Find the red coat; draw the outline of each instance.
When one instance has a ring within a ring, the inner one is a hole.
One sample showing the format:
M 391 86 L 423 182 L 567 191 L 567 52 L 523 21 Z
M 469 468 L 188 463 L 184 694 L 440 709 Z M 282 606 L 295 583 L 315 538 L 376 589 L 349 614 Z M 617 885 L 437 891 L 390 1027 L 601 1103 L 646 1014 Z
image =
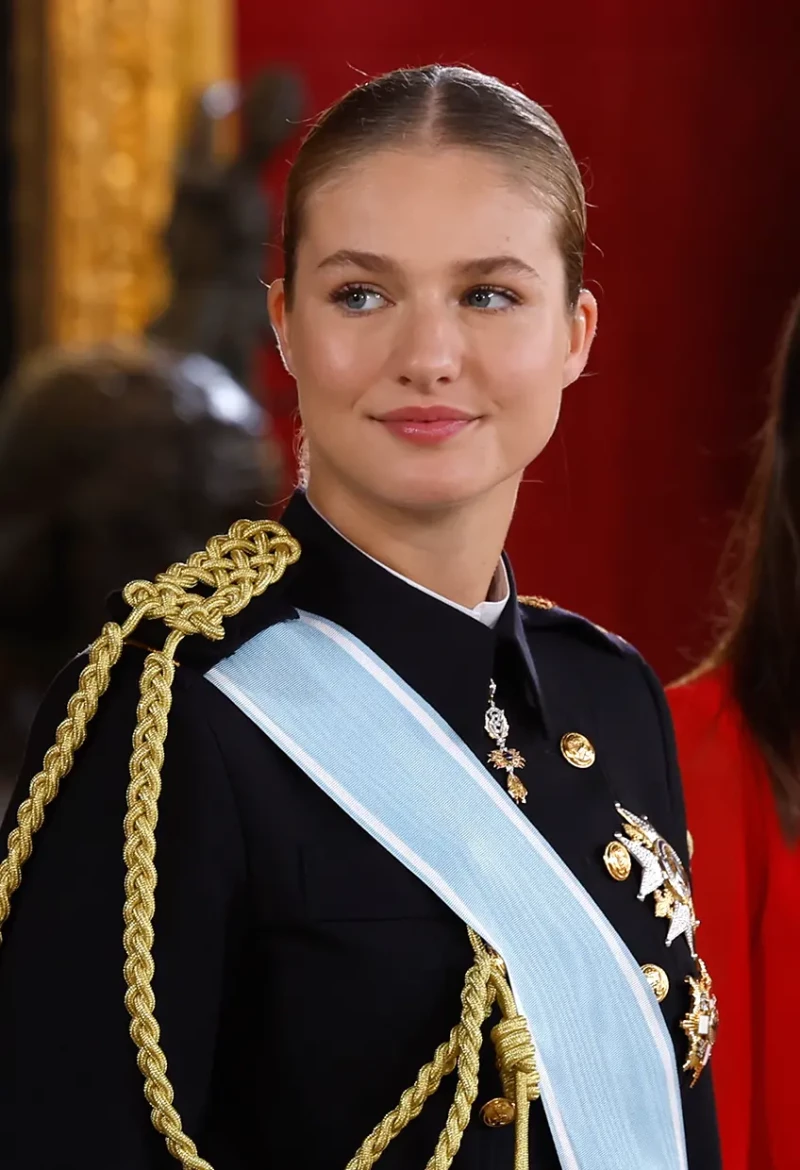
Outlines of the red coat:
M 696 942 L 714 980 L 720 1011 L 720 1033 L 712 1059 L 725 1170 L 800 1170 L 800 1064 L 800 847 L 790 847 L 783 838 L 763 760 L 743 725 L 740 711 L 730 696 L 727 671 L 723 668 L 669 692 L 685 788 L 688 822 L 696 846 L 692 866 L 697 913 L 702 922 Z

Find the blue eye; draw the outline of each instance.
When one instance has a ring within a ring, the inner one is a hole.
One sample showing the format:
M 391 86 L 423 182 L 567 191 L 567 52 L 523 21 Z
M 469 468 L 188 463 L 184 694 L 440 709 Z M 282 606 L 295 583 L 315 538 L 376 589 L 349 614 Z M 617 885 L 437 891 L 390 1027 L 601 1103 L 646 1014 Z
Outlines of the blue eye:
M 520 299 L 509 290 L 488 286 L 479 286 L 469 290 L 465 295 L 464 300 L 469 307 L 485 310 L 499 310 L 506 309 L 520 303 Z
M 349 285 L 335 291 L 331 297 L 334 303 L 340 304 L 349 312 L 358 314 L 368 312 L 381 307 L 386 303 L 385 298 L 376 290 L 364 285 Z

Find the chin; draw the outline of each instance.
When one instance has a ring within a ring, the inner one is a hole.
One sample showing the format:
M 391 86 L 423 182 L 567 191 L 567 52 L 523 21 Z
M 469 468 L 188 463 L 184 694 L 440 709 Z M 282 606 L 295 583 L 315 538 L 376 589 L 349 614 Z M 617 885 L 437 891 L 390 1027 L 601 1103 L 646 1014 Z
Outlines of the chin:
M 394 474 L 386 471 L 377 481 L 377 491 L 373 485 L 372 492 L 386 504 L 400 509 L 412 511 L 434 511 L 462 506 L 490 491 L 496 484 L 475 477 L 474 472 L 440 474 Z

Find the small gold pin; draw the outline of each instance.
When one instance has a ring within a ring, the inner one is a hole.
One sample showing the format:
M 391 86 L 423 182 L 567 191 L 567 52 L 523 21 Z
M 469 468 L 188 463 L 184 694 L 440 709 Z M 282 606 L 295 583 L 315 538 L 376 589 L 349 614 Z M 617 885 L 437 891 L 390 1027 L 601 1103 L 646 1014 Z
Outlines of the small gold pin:
M 686 840 L 687 838 L 687 848 L 689 861 L 691 862 L 693 858 L 694 854 L 694 841 L 691 833 L 687 828 Z
M 595 749 L 587 737 L 577 732 L 571 732 L 564 735 L 560 742 L 560 747 L 563 757 L 573 766 L 580 769 L 590 768 L 594 763 L 596 758 Z
M 653 964 L 645 964 L 641 967 L 643 973 L 653 991 L 658 1002 L 663 1002 L 669 991 L 669 980 L 667 974 L 660 966 Z
M 620 882 L 626 880 L 630 875 L 632 866 L 631 857 L 629 852 L 625 845 L 617 841 L 612 841 L 606 847 L 603 857 L 604 863 L 608 872 L 613 879 Z

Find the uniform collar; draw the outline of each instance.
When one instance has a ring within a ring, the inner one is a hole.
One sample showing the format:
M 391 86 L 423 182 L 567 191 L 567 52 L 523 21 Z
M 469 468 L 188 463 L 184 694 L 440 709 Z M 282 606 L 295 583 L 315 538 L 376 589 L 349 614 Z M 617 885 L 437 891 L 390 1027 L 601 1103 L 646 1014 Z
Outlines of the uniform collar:
M 496 600 L 486 600 L 471 608 L 459 604 L 414 581 L 365 553 L 359 550 L 365 557 L 407 585 L 470 617 L 491 629 L 496 628 L 502 613 L 510 599 L 510 591 L 509 578 L 504 561 L 500 561 L 492 584 L 500 594 L 500 598 Z M 353 547 L 357 547 L 326 518 L 306 495 L 306 501 L 310 508 L 344 540 Z
M 454 605 L 387 569 L 353 545 L 312 508 L 303 492 L 297 492 L 280 521 L 300 543 L 302 551 L 298 565 L 288 573 L 286 596 L 295 607 L 317 613 L 345 627 L 381 657 L 450 724 L 466 743 L 480 742 L 488 696 L 489 679 L 501 668 L 506 685 L 522 685 L 526 697 L 542 720 L 544 716 L 536 673 L 520 617 L 513 572 L 504 557 L 509 595 L 493 629 L 482 623 L 468 610 Z

